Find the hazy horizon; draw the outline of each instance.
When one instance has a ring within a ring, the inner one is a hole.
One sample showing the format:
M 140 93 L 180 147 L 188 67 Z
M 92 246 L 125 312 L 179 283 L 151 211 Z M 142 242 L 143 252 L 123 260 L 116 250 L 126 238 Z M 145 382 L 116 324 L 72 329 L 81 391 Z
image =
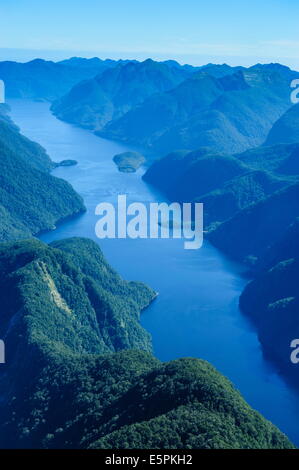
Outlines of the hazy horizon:
M 143 54 L 136 55 L 130 54 L 118 54 L 114 52 L 101 53 L 97 53 L 97 51 L 78 51 L 48 50 L 32 50 L 28 49 L 0 48 L 0 61 L 13 61 L 23 63 L 37 59 L 41 59 L 49 61 L 57 62 L 75 57 L 91 59 L 89 58 L 98 58 L 102 60 L 110 59 L 113 60 L 136 60 L 141 62 L 148 59 L 159 61 L 175 60 L 182 65 L 186 64 L 194 66 L 202 66 L 210 63 L 217 64 L 226 64 L 230 66 L 239 66 L 250 67 L 259 63 L 263 64 L 276 63 L 286 66 L 294 70 L 299 71 L 299 66 L 293 66 L 289 63 L 279 61 L 274 58 L 267 60 L 254 61 L 246 60 L 247 58 L 241 57 L 230 60 L 229 58 L 221 56 L 193 56 L 195 57 L 190 56 L 190 60 L 182 57 L 172 56 L 162 56 Z
M 75 0 L 71 2 L 67 0 L 53 0 L 49 3 L 36 0 L 18 0 L 17 7 L 15 2 L 0 2 L 1 27 L 0 34 L 0 60 L 13 60 L 26 61 L 38 56 L 45 59 L 58 60 L 71 56 L 132 59 L 143 60 L 150 57 L 156 60 L 172 59 L 193 65 L 202 65 L 209 62 L 248 66 L 258 63 L 279 62 L 299 71 L 299 48 L 297 19 L 299 14 L 299 4 L 294 0 L 254 0 L 240 2 L 236 0 L 213 0 L 208 3 L 201 0 L 188 0 L 184 3 L 179 0 L 170 0 L 146 2 L 135 0 L 112 0 L 108 2 L 101 0 Z

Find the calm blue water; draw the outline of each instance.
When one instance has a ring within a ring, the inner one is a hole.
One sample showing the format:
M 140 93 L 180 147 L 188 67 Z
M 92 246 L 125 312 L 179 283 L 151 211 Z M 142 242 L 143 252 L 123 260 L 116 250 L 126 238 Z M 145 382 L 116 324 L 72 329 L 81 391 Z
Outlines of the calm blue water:
M 251 405 L 285 432 L 299 446 L 299 430 L 297 424 L 299 405 L 298 397 L 263 359 L 256 332 L 238 310 L 238 298 L 246 281 L 241 277 L 242 267 L 232 263 L 206 241 L 200 250 L 184 250 L 182 240 L 152 240 L 108 239 L 100 241 L 100 246 L 111 265 L 127 280 L 143 280 L 159 292 L 159 296 L 142 315 L 142 324 L 152 335 L 155 355 L 162 361 L 189 356 L 207 359 L 232 381 Z M 97 137 L 90 132 L 59 121 L 50 113 L 48 104 L 19 100 L 11 100 L 12 117 L 25 135 L 44 146 L 53 160 L 74 159 L 80 163 L 74 167 L 63 167 L 55 169 L 53 174 L 68 180 L 83 197 L 87 208 L 87 213 L 60 226 L 56 230 L 40 237 L 46 242 L 72 236 L 82 236 L 96 239 L 94 229 L 97 218 L 94 214 L 95 206 L 102 201 L 116 202 L 118 194 L 127 194 L 128 202 L 147 202 L 161 200 L 161 195 L 141 180 L 143 168 L 134 174 L 119 173 L 111 158 L 116 154 L 129 149 L 125 146 Z

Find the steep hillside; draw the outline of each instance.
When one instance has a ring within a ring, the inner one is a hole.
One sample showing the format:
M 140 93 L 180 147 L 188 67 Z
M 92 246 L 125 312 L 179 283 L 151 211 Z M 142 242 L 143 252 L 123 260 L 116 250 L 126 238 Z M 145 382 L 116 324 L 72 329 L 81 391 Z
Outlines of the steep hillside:
M 263 255 L 268 247 L 279 241 L 285 231 L 295 220 L 299 215 L 299 184 L 297 183 L 276 192 L 239 212 L 229 219 L 224 222 L 209 234 L 209 239 L 219 248 L 223 250 L 231 256 L 242 261 L 249 260 L 253 260 Z
M 81 57 L 73 57 L 57 62 L 58 64 L 76 69 L 86 69 L 86 76 L 81 78 L 86 78 L 92 77 L 101 73 L 110 68 L 112 68 L 119 64 L 130 62 L 127 60 L 120 60 L 116 61 L 111 59 L 107 59 L 103 60 L 97 57 L 89 58 L 89 59 Z
M 73 189 L 70 184 L 49 174 L 49 170 L 53 167 L 53 163 L 42 147 L 21 135 L 16 126 L 12 123 L 2 107 L 0 115 L 0 211 L 1 215 L 0 232 L 0 241 L 22 238 L 26 238 L 43 230 L 52 229 L 59 220 L 82 212 L 84 208 L 82 199 Z
M 156 186 L 167 194 L 171 199 L 175 199 L 181 201 L 189 201 L 198 196 L 217 188 L 226 181 L 247 172 L 248 168 L 240 160 L 227 156 L 213 153 L 207 148 L 201 148 L 192 152 L 181 151 L 173 152 L 161 159 L 153 163 L 144 176 L 144 180 Z
M 287 181 L 270 175 L 266 172 L 258 171 L 248 171 L 243 175 L 235 177 L 227 181 L 218 188 L 194 199 L 195 201 L 204 203 L 204 216 L 205 224 L 207 229 L 216 224 L 216 225 L 229 219 L 239 212 L 245 209 L 251 205 L 257 203 L 275 192 L 288 185 Z
M 150 348 L 148 334 L 138 325 L 139 313 L 154 297 L 154 292 L 142 284 L 123 281 L 106 263 L 97 245 L 86 239 L 71 239 L 58 242 L 49 247 L 35 240 L 0 245 L 0 295 L 1 301 L 0 336 L 5 339 L 7 363 L 0 368 L 0 447 L 87 448 L 291 448 L 292 444 L 277 429 L 248 406 L 234 387 L 209 364 L 197 359 L 183 359 L 163 364 L 144 351 Z M 116 352 L 123 348 L 132 350 Z
M 268 270 L 282 261 L 287 260 L 293 258 L 299 258 L 299 246 L 298 242 L 299 236 L 299 218 L 296 218 L 292 224 L 288 226 L 280 239 L 274 244 L 270 246 L 267 250 L 259 259 L 256 267 L 256 271 L 260 272 L 263 270 Z
M 100 135 L 131 143 L 148 147 L 154 153 L 162 154 L 179 149 L 187 149 L 191 150 L 203 146 L 208 146 L 214 151 L 233 153 L 239 152 L 264 143 L 268 133 L 273 125 L 291 105 L 290 98 L 290 81 L 299 75 L 286 67 L 278 67 L 274 64 L 266 65 L 259 65 L 246 69 L 238 69 L 232 73 L 230 69 L 225 76 L 223 73 L 213 74 L 216 68 L 210 67 L 202 68 L 183 83 L 172 90 L 153 96 L 118 119 L 116 117 L 103 128 Z
M 18 153 L 19 158 L 27 164 L 36 169 L 45 172 L 47 172 L 54 168 L 55 164 L 51 160 L 42 147 L 38 144 L 30 140 L 21 134 L 18 128 L 9 117 L 8 110 L 6 107 L 0 108 L 0 142 L 12 151 Z
M 167 193 L 172 200 L 176 200 L 180 202 L 186 202 L 220 187 L 225 182 L 233 178 L 245 174 L 249 169 L 236 158 L 220 155 L 214 155 L 205 149 L 200 149 L 185 155 L 182 160 L 181 155 L 176 153 L 168 155 L 161 165 L 167 164 L 167 169 L 164 175 L 161 171 L 161 166 L 160 162 L 155 162 L 145 175 L 144 179 L 149 182 L 154 183 L 156 182 L 155 176 L 159 174 L 158 178 L 164 177 L 168 186 Z M 167 178 L 167 174 L 171 174 L 171 179 Z M 174 179 L 176 174 L 178 174 L 178 178 Z M 177 167 L 172 172 L 173 166 Z M 169 185 L 172 180 L 172 186 Z
M 291 144 L 279 144 L 268 146 L 262 146 L 251 149 L 243 153 L 235 155 L 238 158 L 244 163 L 257 169 L 267 171 L 279 176 L 293 176 L 298 177 L 299 173 L 299 143 L 295 143 Z
M 249 151 L 244 154 L 229 156 L 214 154 L 206 147 L 193 152 L 181 151 L 172 153 L 164 158 L 153 163 L 144 175 L 144 179 L 157 187 L 172 200 L 182 202 L 195 201 L 204 203 L 204 218 L 206 230 L 212 225 L 220 223 L 232 217 L 239 211 L 263 199 L 278 190 L 291 184 L 293 180 L 287 175 L 266 171 L 270 166 L 258 150 Z M 277 159 L 271 160 L 271 165 L 279 167 L 286 162 L 288 157 L 294 153 L 294 147 L 283 153 L 277 151 Z M 269 151 L 269 163 L 271 153 Z
M 227 77 L 216 78 L 209 74 L 209 71 L 198 71 L 177 87 L 167 92 L 154 95 L 138 107 L 134 108 L 120 119 L 112 121 L 103 129 L 102 133 L 113 138 L 149 147 L 153 147 L 159 151 L 175 150 L 179 148 L 185 148 L 190 149 L 189 136 L 201 113 L 205 113 L 219 97 L 229 89 L 246 89 L 247 87 L 241 72 Z M 195 140 L 192 148 L 206 145 L 206 142 L 197 146 Z M 177 128 L 184 123 L 185 127 L 182 132 Z M 193 115 L 191 126 L 190 119 Z
M 288 110 L 275 122 L 268 135 L 266 141 L 266 145 L 271 145 L 279 143 L 299 143 L 299 104 L 296 104 Z
M 299 303 L 298 287 L 299 269 L 299 254 L 298 245 L 299 225 L 298 218 L 284 233 L 277 242 L 270 247 L 259 261 L 255 278 L 246 287 L 240 298 L 240 307 L 253 321 L 256 325 L 264 353 L 276 366 L 281 373 L 297 387 L 299 386 L 298 365 L 291 363 L 291 342 L 299 337 L 299 323 L 298 319 Z
M 110 61 L 106 62 L 99 59 L 86 59 L 75 58 L 63 61 L 57 63 L 40 59 L 36 59 L 26 63 L 20 63 L 10 61 L 0 62 L 0 78 L 5 82 L 6 94 L 7 98 L 16 98 L 39 99 L 51 101 L 58 98 L 66 93 L 77 83 L 85 79 L 89 79 L 105 70 L 114 66 L 116 62 Z
M 179 67 L 170 67 L 164 63 L 155 62 L 150 59 L 143 62 L 130 62 L 116 67 L 107 71 L 91 80 L 84 81 L 76 86 L 67 94 L 53 104 L 52 109 L 55 115 L 61 119 L 77 124 L 81 126 L 97 130 L 102 128 L 106 123 L 121 116 L 153 94 L 166 91 L 174 87 L 184 80 L 190 73 Z

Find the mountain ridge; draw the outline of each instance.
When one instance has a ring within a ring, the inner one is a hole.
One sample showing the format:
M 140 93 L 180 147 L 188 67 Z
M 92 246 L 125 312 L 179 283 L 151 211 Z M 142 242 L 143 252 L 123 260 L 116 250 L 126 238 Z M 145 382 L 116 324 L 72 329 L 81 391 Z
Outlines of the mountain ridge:
M 258 413 L 250 408 L 230 382 L 205 361 L 187 358 L 162 364 L 148 352 L 150 347 L 148 335 L 139 324 L 139 313 L 154 297 L 155 293 L 143 284 L 124 281 L 108 266 L 98 246 L 88 239 L 75 238 L 58 241 L 48 246 L 36 240 L 13 242 L 0 245 L 0 297 L 5 301 L 5 315 L 1 317 L 0 332 L 6 343 L 7 363 L 0 368 L 1 399 L 0 404 L 0 447 L 11 448 L 223 448 L 294 448 L 289 440 Z M 14 296 L 6 295 L 13 290 Z
M 2 241 L 19 238 L 27 238 L 40 232 L 53 229 L 57 223 L 68 217 L 80 214 L 86 210 L 82 198 L 77 194 L 69 183 L 51 175 L 50 171 L 55 165 L 40 145 L 31 141 L 21 134 L 18 129 L 8 116 L 6 107 L 1 107 L 0 112 L 0 205 L 1 220 L 0 229 L 0 240 Z
M 59 101 L 53 104 L 53 111 L 59 118 L 93 130 L 100 136 L 135 145 L 145 147 L 150 154 L 157 156 L 182 148 L 190 151 L 203 146 L 209 146 L 213 151 L 235 153 L 263 144 L 273 124 L 291 107 L 290 94 L 290 81 L 299 77 L 299 73 L 279 64 L 260 64 L 247 68 L 212 64 L 187 71 L 181 66 L 168 65 L 168 69 L 175 70 L 185 74 L 184 80 L 166 89 L 150 89 L 150 81 L 143 76 L 136 74 L 133 80 L 129 75 L 120 81 L 125 92 L 121 110 L 114 105 L 104 89 L 104 76 L 109 77 L 116 73 L 116 68 L 106 72 L 101 76 L 102 84 L 99 88 L 94 80 L 82 83 Z M 139 76 L 139 87 L 145 88 L 139 100 L 135 102 L 129 99 L 129 90 L 133 85 Z M 165 64 L 151 61 L 136 64 L 127 64 L 122 69 L 134 67 L 142 69 L 144 63 L 150 64 L 162 70 Z

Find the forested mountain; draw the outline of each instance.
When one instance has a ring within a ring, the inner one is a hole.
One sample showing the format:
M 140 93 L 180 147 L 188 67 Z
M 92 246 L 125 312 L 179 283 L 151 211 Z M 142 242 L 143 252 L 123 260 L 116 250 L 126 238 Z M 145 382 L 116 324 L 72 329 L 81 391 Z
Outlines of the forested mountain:
M 180 65 L 174 61 L 158 62 L 148 60 L 141 63 L 135 62 L 115 67 L 92 79 L 78 84 L 68 93 L 53 104 L 53 111 L 59 118 L 96 131 L 99 135 L 144 147 L 154 156 L 180 149 L 192 150 L 205 145 L 215 151 L 234 153 L 263 144 L 274 123 L 291 107 L 290 84 L 292 80 L 299 77 L 299 73 L 279 64 L 258 64 L 250 68 L 211 64 L 195 68 Z
M 274 124 L 266 140 L 266 145 L 270 145 L 280 143 L 299 143 L 299 104 L 296 104 L 284 113 Z
M 58 220 L 84 211 L 83 202 L 68 183 L 50 175 L 53 164 L 44 149 L 24 137 L 10 120 L 4 106 L 0 107 L 0 240 L 15 240 L 0 244 L 0 338 L 5 341 L 6 363 L 0 368 L 0 447 L 51 448 L 291 448 L 288 439 L 246 403 L 230 382 L 205 361 L 187 358 L 163 364 L 152 356 L 150 335 L 139 324 L 140 313 L 157 296 L 153 290 L 141 283 L 124 281 L 106 262 L 97 244 L 89 240 L 76 238 L 54 242 L 49 246 L 34 239 L 20 240 L 54 227 Z M 295 384 L 299 384 L 289 363 L 289 341 L 299 334 L 297 316 L 299 303 L 296 281 L 299 275 L 298 248 L 299 186 L 298 143 L 294 140 L 277 140 L 273 146 L 262 146 L 273 124 L 277 126 L 295 107 L 289 108 L 290 81 L 299 75 L 278 64 L 258 65 L 248 68 L 209 64 L 197 69 L 171 61 L 160 63 L 149 60 L 144 62 L 73 58 L 59 63 L 37 60 L 26 64 L 0 63 L 7 77 L 9 96 L 52 100 L 64 95 L 53 104 L 53 111 L 60 118 L 94 130 L 99 134 L 147 147 L 155 154 L 174 150 L 150 167 L 143 178 L 166 193 L 170 200 L 203 202 L 207 235 L 214 244 L 235 259 L 250 264 L 254 279 L 246 288 L 240 302 L 242 309 L 256 324 L 264 351 Z
M 171 199 L 179 202 L 196 201 L 204 203 L 204 221 L 208 239 L 215 245 L 231 257 L 249 265 L 253 279 L 245 289 L 240 299 L 241 309 L 255 322 L 264 353 L 268 359 L 274 362 L 279 371 L 295 385 L 299 386 L 297 370 L 291 362 L 290 357 L 292 350 L 290 346 L 292 340 L 299 337 L 298 309 L 299 303 L 297 282 L 299 274 L 298 245 L 299 189 L 299 135 L 297 131 L 298 104 L 288 110 L 273 126 L 264 145 L 233 154 L 217 153 L 210 148 L 204 147 L 192 152 L 185 150 L 173 152 L 152 164 L 145 174 L 144 179 L 157 187 Z M 278 73 L 288 77 L 288 71 L 278 67 Z M 273 66 L 263 68 L 266 77 L 270 69 L 273 74 Z
M 254 168 L 270 172 L 278 176 L 291 176 L 295 177 L 299 175 L 299 140 L 298 143 L 290 144 L 280 144 L 268 146 L 262 146 L 254 148 L 240 154 L 234 155 L 244 163 Z
M 255 260 L 264 255 L 265 251 L 273 244 L 275 244 L 299 215 L 299 195 L 298 191 L 299 167 L 299 144 L 282 144 L 269 147 L 260 147 L 234 156 L 251 167 L 263 172 L 272 183 L 269 192 L 259 193 L 258 188 L 253 188 L 257 198 L 219 226 L 209 235 L 211 240 L 219 247 L 231 255 L 243 261 L 247 259 Z M 242 231 L 242 238 L 238 235 Z M 244 192 L 248 195 L 248 189 Z
M 77 83 L 101 73 L 108 68 L 115 66 L 118 62 L 110 61 L 103 61 L 97 58 L 91 59 L 74 58 L 58 62 L 47 61 L 40 59 L 36 59 L 26 63 L 21 63 L 9 61 L 0 62 L 0 78 L 5 82 L 6 98 L 15 98 L 38 99 L 51 101 L 58 98 L 66 93 Z
M 297 181 L 299 173 L 298 157 L 299 145 L 293 144 L 268 147 L 260 147 L 233 156 L 212 153 L 207 147 L 192 152 L 182 151 L 174 152 L 152 164 L 145 174 L 143 179 L 157 187 L 162 191 L 172 200 L 182 202 L 195 201 L 204 203 L 204 217 L 206 229 L 225 221 L 251 205 L 257 203 L 279 190 L 292 184 Z
M 294 72 L 286 67 L 272 65 L 259 65 L 249 68 L 236 68 L 236 70 L 223 66 L 214 66 L 202 68 L 177 86 L 169 90 L 154 94 L 139 105 L 134 107 L 121 116 L 111 114 L 106 121 L 99 121 L 103 111 L 95 105 L 99 98 L 94 94 L 92 100 L 88 100 L 88 94 L 84 92 L 86 100 L 80 99 L 88 109 L 92 106 L 93 120 L 90 127 L 94 129 L 102 136 L 145 147 L 155 156 L 180 149 L 193 150 L 202 146 L 206 146 L 217 152 L 235 153 L 263 144 L 272 126 L 291 106 L 290 95 L 290 83 L 292 79 L 299 76 L 298 72 Z M 61 103 L 59 117 L 69 120 L 68 105 Z M 83 108 L 82 104 L 76 102 L 76 111 L 79 116 Z M 80 119 L 75 122 L 82 125 Z
M 103 72 L 104 71 L 110 68 L 112 68 L 119 64 L 124 64 L 130 62 L 129 60 L 117 60 L 107 59 L 103 60 L 97 57 L 89 58 L 75 57 L 67 59 L 57 62 L 58 64 L 63 65 L 68 67 L 72 67 L 75 69 L 86 69 L 88 75 L 84 78 L 92 77 Z
M 5 339 L 7 363 L 0 368 L 0 447 L 67 448 L 291 448 L 292 444 L 277 429 L 248 406 L 231 384 L 209 364 L 197 359 L 183 359 L 163 364 L 151 356 L 149 338 L 138 322 L 140 311 L 154 298 L 155 293 L 143 284 L 123 281 L 106 263 L 99 248 L 95 243 L 85 239 L 69 239 L 47 246 L 36 240 L 6 243 L 0 246 L 0 289 L 1 307 L 0 336 Z M 123 348 L 131 350 L 116 353 Z
M 92 129 L 100 129 L 108 122 L 121 116 L 153 94 L 166 91 L 174 87 L 188 76 L 190 72 L 181 67 L 170 67 L 164 63 L 158 62 L 149 59 L 143 62 L 130 62 L 124 65 L 120 65 L 109 70 L 91 80 L 84 81 L 76 86 L 65 96 L 53 104 L 52 109 L 55 115 L 61 119 Z
M 73 189 L 70 184 L 63 180 L 50 175 L 49 171 L 54 165 L 42 147 L 21 135 L 18 129 L 10 120 L 6 113 L 6 109 L 3 105 L 0 109 L 0 211 L 1 215 L 0 236 L 1 241 L 28 237 L 41 231 L 52 229 L 58 221 L 83 211 L 84 207 L 82 199 Z
M 34 168 L 43 172 L 47 172 L 54 168 L 55 165 L 42 147 L 38 144 L 30 140 L 21 134 L 18 128 L 11 119 L 9 115 L 9 107 L 4 104 L 0 105 L 0 137 L 2 144 L 15 151 L 22 160 Z
M 268 248 L 257 264 L 257 270 L 254 280 L 249 283 L 242 294 L 240 300 L 241 309 L 251 318 L 256 325 L 264 353 L 279 369 L 281 373 L 297 387 L 299 386 L 299 380 L 296 366 L 292 363 L 290 358 L 292 351 L 291 342 L 299 337 L 299 323 L 298 319 L 299 303 L 298 287 L 299 269 L 299 247 L 298 243 L 299 231 L 299 219 L 296 219 L 276 242 Z
M 209 234 L 209 239 L 218 247 L 231 256 L 241 261 L 249 260 L 253 261 L 264 254 L 267 248 L 278 241 L 283 235 L 286 230 L 294 221 L 299 215 L 299 183 L 296 183 L 280 190 L 235 214 L 233 217 L 225 221 Z
M 239 70 L 243 70 L 245 67 L 237 66 L 230 66 L 224 63 L 220 64 L 209 63 L 205 65 L 201 66 L 192 66 L 189 64 L 181 64 L 174 60 L 167 60 L 162 62 L 170 67 L 180 68 L 191 74 L 198 71 L 208 71 L 209 75 L 213 76 L 217 78 L 222 77 L 226 75 L 232 74 Z

